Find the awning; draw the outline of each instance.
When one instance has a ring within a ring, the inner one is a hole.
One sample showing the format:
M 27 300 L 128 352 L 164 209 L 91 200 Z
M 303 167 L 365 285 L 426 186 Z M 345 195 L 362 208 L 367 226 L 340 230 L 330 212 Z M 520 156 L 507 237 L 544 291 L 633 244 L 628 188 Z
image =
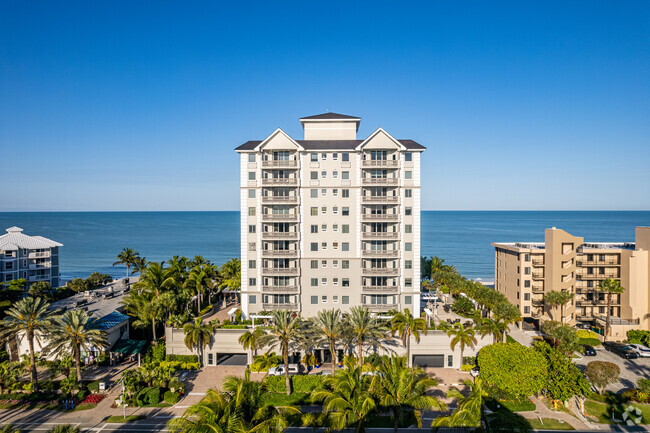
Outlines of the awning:
M 229 315 L 227 316 L 231 316 L 234 315 L 237 310 L 237 309 L 238 308 L 234 307 L 230 309 L 227 314 Z
M 123 354 L 126 355 L 131 355 L 144 353 L 149 342 L 145 340 L 119 340 L 111 350 L 110 348 L 110 352 Z

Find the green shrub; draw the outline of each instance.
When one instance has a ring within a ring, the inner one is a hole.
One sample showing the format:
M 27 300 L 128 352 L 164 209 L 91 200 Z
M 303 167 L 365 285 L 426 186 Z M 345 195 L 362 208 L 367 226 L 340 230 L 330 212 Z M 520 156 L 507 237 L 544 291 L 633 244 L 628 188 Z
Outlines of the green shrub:
M 461 371 L 468 372 L 474 368 L 474 365 L 468 364 L 463 364 L 461 367 Z
M 98 392 L 99 390 L 99 383 L 102 381 L 100 380 L 96 380 L 86 384 L 87 389 L 91 392 Z
M 198 362 L 198 356 L 196 355 L 182 355 L 170 354 L 165 356 L 165 361 L 167 361 L 190 362 L 188 363 Z
M 82 389 L 77 392 L 76 397 L 78 400 L 82 400 L 86 398 L 86 396 L 90 393 L 86 390 Z
M 153 387 L 148 391 L 146 395 L 145 400 L 148 405 L 156 405 L 156 404 L 160 403 L 160 388 L 157 387 Z
M 177 404 L 180 399 L 180 395 L 178 392 L 166 391 L 164 395 L 164 400 L 169 403 L 172 404 Z
M 597 346 L 601 344 L 600 340 L 599 339 L 587 338 L 579 338 L 578 343 L 584 345 Z
M 641 344 L 646 346 L 650 346 L 650 331 L 640 330 L 627 330 L 627 338 L 630 343 L 637 344 Z
M 293 392 L 302 393 L 311 393 L 313 390 L 321 388 L 323 386 L 324 376 L 310 375 L 304 376 L 293 376 L 291 377 Z
M 209 305 L 200 311 L 199 316 L 203 316 L 208 314 L 208 313 L 212 312 L 213 306 L 214 305 Z
M 144 359 L 144 363 L 154 363 L 158 364 L 166 359 L 166 346 L 164 342 L 160 342 L 153 346 L 149 347 L 145 355 Z
M 266 388 L 268 392 L 275 393 L 286 393 L 285 378 L 284 376 L 268 376 L 265 381 L 266 383 Z
M 185 391 L 185 384 L 182 382 L 177 378 L 173 378 L 168 382 L 168 387 L 172 392 L 176 392 L 180 391 L 182 393 L 186 392 Z
M 466 356 L 464 357 L 463 358 L 463 364 L 465 364 L 472 365 L 472 366 L 476 365 L 476 357 L 474 356 Z
M 221 326 L 219 326 L 219 328 L 224 329 L 247 329 L 248 327 L 248 325 L 240 324 L 235 325 L 231 324 L 225 324 Z
M 451 307 L 451 310 L 455 313 L 465 317 L 471 317 L 474 313 L 475 310 L 473 302 L 468 298 L 464 296 L 459 296 L 454 302 Z

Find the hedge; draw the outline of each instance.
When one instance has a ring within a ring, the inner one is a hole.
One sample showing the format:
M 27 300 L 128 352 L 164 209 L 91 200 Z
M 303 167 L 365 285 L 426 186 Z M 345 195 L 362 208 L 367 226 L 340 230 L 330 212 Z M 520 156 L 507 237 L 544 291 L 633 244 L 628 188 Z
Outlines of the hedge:
M 641 344 L 646 346 L 650 346 L 650 331 L 640 330 L 627 330 L 627 338 L 630 343 L 637 344 Z
M 164 395 L 164 400 L 169 403 L 172 404 L 177 404 L 180 399 L 180 395 L 178 392 L 166 391 Z
M 163 361 L 159 364 L 162 369 L 169 369 L 173 371 L 182 370 L 199 370 L 200 366 L 199 362 L 192 362 L 170 361 Z
M 165 361 L 176 362 L 187 362 L 189 363 L 198 362 L 198 355 L 182 355 L 170 354 L 165 356 Z
M 324 376 L 310 375 L 296 375 L 294 376 L 290 376 L 290 381 L 292 389 L 292 392 L 301 393 L 309 393 L 316 389 L 323 387 Z M 286 393 L 285 380 L 285 375 L 280 376 L 270 376 L 265 379 L 267 392 L 278 393 Z
M 139 407 L 150 405 L 155 405 L 160 403 L 160 388 L 156 387 L 148 387 L 142 389 L 137 395 L 135 399 L 136 403 Z
M 99 390 L 99 383 L 102 381 L 100 380 L 94 380 L 96 381 L 89 382 L 86 386 L 89 391 L 94 392 L 98 392 Z

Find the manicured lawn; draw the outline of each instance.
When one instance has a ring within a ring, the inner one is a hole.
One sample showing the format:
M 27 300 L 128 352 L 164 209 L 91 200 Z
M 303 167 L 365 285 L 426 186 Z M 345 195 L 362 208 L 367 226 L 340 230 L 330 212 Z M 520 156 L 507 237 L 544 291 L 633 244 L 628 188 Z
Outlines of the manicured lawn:
M 98 405 L 95 403 L 82 403 L 78 405 L 71 411 L 82 411 L 92 409 L 93 409 Z
M 487 404 L 487 405 L 491 410 L 495 411 L 499 410 L 497 404 L 506 409 L 512 412 L 516 412 L 535 411 L 535 404 L 527 399 L 521 401 L 501 400 L 494 400 L 490 399 Z
M 585 409 L 588 414 L 599 419 L 599 423 L 612 424 L 611 417 L 612 406 L 604 403 L 600 403 L 592 400 L 587 400 L 585 403 Z M 650 405 L 644 404 L 630 403 L 641 410 L 643 419 L 642 424 L 650 424 Z M 617 419 L 621 419 L 620 405 L 615 408 L 615 416 Z
M 106 419 L 105 422 L 108 423 L 123 423 L 144 419 L 147 417 L 140 415 L 128 415 L 125 419 L 124 417 L 120 415 L 115 415 L 117 416 L 112 416 Z
M 539 421 L 539 419 L 529 419 L 530 424 L 533 429 L 556 430 L 575 430 L 571 425 L 565 422 L 561 422 L 557 420 L 550 418 L 542 418 L 542 422 Z
M 518 343 L 517 341 L 508 334 L 507 336 L 506 334 L 506 342 L 509 343 Z
M 579 344 L 589 345 L 594 347 L 600 345 L 600 340 L 592 338 L 580 338 L 578 342 L 579 342 Z

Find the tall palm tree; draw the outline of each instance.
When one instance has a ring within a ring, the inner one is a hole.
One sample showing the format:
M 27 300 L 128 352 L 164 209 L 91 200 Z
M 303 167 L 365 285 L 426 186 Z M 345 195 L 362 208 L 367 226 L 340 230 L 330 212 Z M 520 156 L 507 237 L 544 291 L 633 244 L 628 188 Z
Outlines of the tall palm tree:
M 356 433 L 363 433 L 371 415 L 376 409 L 377 403 L 370 392 L 370 382 L 367 376 L 361 376 L 361 368 L 348 361 L 345 369 L 338 370 L 336 376 L 329 376 L 324 382 L 325 388 L 313 391 L 311 395 L 312 402 L 323 402 L 323 411 L 327 416 L 332 428 L 338 430 L 354 427 Z
M 264 333 L 264 332 L 261 328 L 257 328 L 252 331 L 247 331 L 240 336 L 238 340 L 239 342 L 245 350 L 250 350 L 251 357 L 250 358 L 252 363 L 254 361 L 254 357 L 258 349 L 260 349 L 268 344 L 270 340 L 270 336 Z
M 266 373 L 264 377 L 265 379 L 270 368 L 278 366 L 282 358 L 270 350 L 265 353 L 261 355 L 255 357 L 254 361 L 251 366 L 253 368 L 257 371 L 265 371 Z
M 290 382 L 288 370 L 289 362 L 289 346 L 297 340 L 299 335 L 299 331 L 301 323 L 299 314 L 292 318 L 292 313 L 286 310 L 275 310 L 271 312 L 273 324 L 266 329 L 273 338 L 271 339 L 281 347 L 282 357 L 284 364 L 286 391 L 287 395 L 291 394 L 290 386 Z
M 240 259 L 232 258 L 222 265 L 219 270 L 222 280 L 219 286 L 220 289 L 223 290 L 227 288 L 231 292 L 238 292 L 241 287 L 241 264 Z
M 60 357 L 64 356 L 68 354 L 72 354 L 75 361 L 77 377 L 80 382 L 82 378 L 81 373 L 81 354 L 82 350 L 89 354 L 92 348 L 101 350 L 107 346 L 106 332 L 98 328 L 98 319 L 94 319 L 84 310 L 72 310 L 65 313 L 53 321 L 48 333 L 49 342 L 44 352 Z
M 477 340 L 475 336 L 475 331 L 472 325 L 466 327 L 460 323 L 456 323 L 451 330 L 447 331 L 448 337 L 453 337 L 450 342 L 450 347 L 452 352 L 458 344 L 460 348 L 460 354 L 461 366 L 463 362 L 463 354 L 466 347 L 474 348 L 477 343 Z
M 182 286 L 187 276 L 188 258 L 181 256 L 174 256 L 166 263 L 168 263 L 171 276 L 175 279 L 178 284 Z
M 113 263 L 113 266 L 119 265 L 123 264 L 126 265 L 126 278 L 128 278 L 130 274 L 129 273 L 131 266 L 135 264 L 139 258 L 139 253 L 131 248 L 124 248 L 116 257 L 117 261 Z
M 141 292 L 136 290 L 130 292 L 122 301 L 128 314 L 137 318 L 132 325 L 137 328 L 143 328 L 151 326 L 153 341 L 156 341 L 156 327 L 157 319 L 161 314 L 161 304 L 156 297 L 154 292 L 144 291 Z
M 198 316 L 193 323 L 188 323 L 184 325 L 183 330 L 185 337 L 184 342 L 187 348 L 192 351 L 196 348 L 198 352 L 199 361 L 202 366 L 203 362 L 203 349 L 207 346 L 214 331 L 213 326 L 208 323 L 203 323 L 202 318 Z
M 545 294 L 543 298 L 546 303 L 554 308 L 560 306 L 560 311 L 561 323 L 564 323 L 564 309 L 566 304 L 574 297 L 573 293 L 572 293 L 567 290 L 560 291 L 551 291 Z
M 620 281 L 613 279 L 609 278 L 601 281 L 598 287 L 599 291 L 607 294 L 606 320 L 605 333 L 604 337 L 606 341 L 611 329 L 610 323 L 611 317 L 611 298 L 612 294 L 621 294 L 626 290 L 620 285 Z
M 145 257 L 138 257 L 140 256 L 136 257 L 132 265 L 133 269 L 131 272 L 131 275 L 134 275 L 138 273 L 141 274 L 147 269 L 148 263 L 148 262 Z
M 2 323 L 2 330 L 0 334 L 3 339 L 17 338 L 19 341 L 26 336 L 29 346 L 30 356 L 30 376 L 34 391 L 38 391 L 38 381 L 36 367 L 36 361 L 34 345 L 34 340 L 41 344 L 40 336 L 48 333 L 53 320 L 56 316 L 56 312 L 48 311 L 49 304 L 41 298 L 28 297 L 16 302 L 13 307 L 6 311 L 6 317 Z
M 502 321 L 498 321 L 488 318 L 484 318 L 478 325 L 482 337 L 489 335 L 493 335 L 495 343 L 496 342 L 502 339 L 504 327 L 505 326 Z
M 213 286 L 212 273 L 213 270 L 211 266 L 207 265 L 198 265 L 192 268 L 185 283 L 185 285 L 195 292 L 197 296 L 197 309 L 200 315 L 201 309 L 201 300 L 205 290 Z
M 170 432 L 175 433 L 205 433 L 209 432 L 220 433 L 225 433 L 230 432 L 231 410 L 227 394 L 223 394 L 212 388 L 207 391 L 206 396 L 186 410 L 182 416 L 170 420 L 167 425 Z
M 382 328 L 372 316 L 368 308 L 366 307 L 358 306 L 351 308 L 349 314 L 346 315 L 346 324 L 351 330 L 358 347 L 358 364 L 360 370 L 364 360 L 364 344 L 371 341 L 377 342 L 386 335 L 385 334 Z
M 427 327 L 425 319 L 421 318 L 415 318 L 411 315 L 410 311 L 407 307 L 403 313 L 396 314 L 391 320 L 391 331 L 398 334 L 402 341 L 403 345 L 406 349 L 407 355 L 407 365 L 410 366 L 412 362 L 410 354 L 410 338 L 412 334 L 415 340 L 418 344 L 420 340 L 420 333 L 427 334 Z
M 17 427 L 10 423 L 3 425 L 0 429 L 0 433 L 21 433 L 21 432 L 20 428 Z
M 397 433 L 402 419 L 410 419 L 410 415 L 415 418 L 418 428 L 422 428 L 422 410 L 429 410 L 433 409 L 446 410 L 446 405 L 434 396 L 427 395 L 428 390 L 438 385 L 436 380 L 428 378 L 424 371 L 418 368 L 408 368 L 405 364 L 403 357 L 391 357 L 383 360 L 378 369 L 380 374 L 374 376 L 371 389 L 378 396 L 379 406 L 391 410 L 393 414 L 394 427 L 395 433 Z
M 506 342 L 507 332 L 510 325 L 522 320 L 521 313 L 518 307 L 509 302 L 505 301 L 499 303 L 494 307 L 493 314 L 494 320 L 502 323 L 504 330 L 502 334 L 503 338 L 503 342 Z
M 339 309 L 332 309 L 330 310 L 323 310 L 319 311 L 313 321 L 315 326 L 322 334 L 325 339 L 326 339 L 329 346 L 331 357 L 331 364 L 332 372 L 335 373 L 337 364 L 336 359 L 337 358 L 336 351 L 336 342 L 343 330 L 342 316 Z

